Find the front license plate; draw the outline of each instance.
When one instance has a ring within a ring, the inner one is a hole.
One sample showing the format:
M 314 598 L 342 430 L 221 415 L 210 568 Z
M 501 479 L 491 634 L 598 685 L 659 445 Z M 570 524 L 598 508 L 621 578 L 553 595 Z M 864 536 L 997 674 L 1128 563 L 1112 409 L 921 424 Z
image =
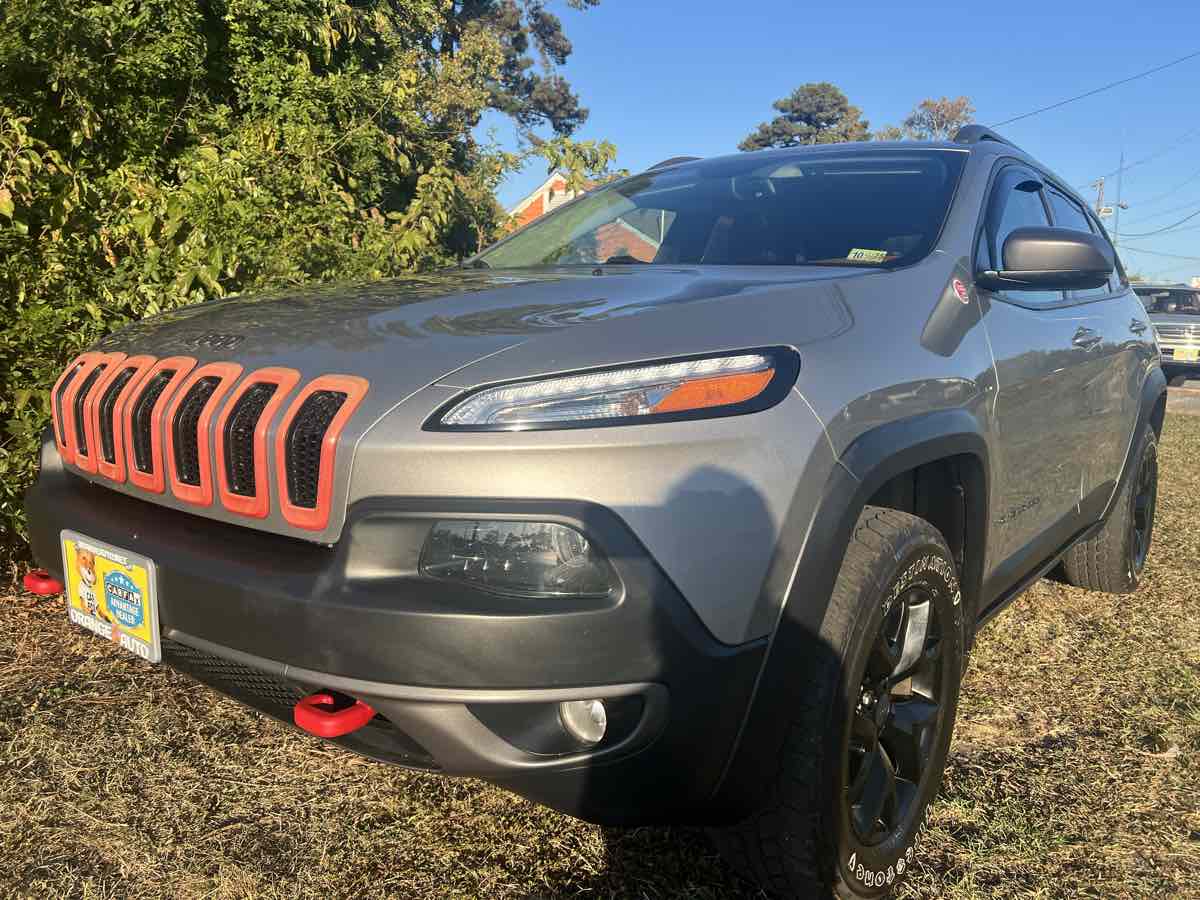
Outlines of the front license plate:
M 123 550 L 65 529 L 61 537 L 70 621 L 109 640 L 149 662 L 156 663 L 161 660 L 161 653 L 154 563 L 146 557 Z
M 1174 358 L 1179 361 L 1194 362 L 1200 359 L 1200 347 L 1187 347 L 1185 348 L 1175 348 Z

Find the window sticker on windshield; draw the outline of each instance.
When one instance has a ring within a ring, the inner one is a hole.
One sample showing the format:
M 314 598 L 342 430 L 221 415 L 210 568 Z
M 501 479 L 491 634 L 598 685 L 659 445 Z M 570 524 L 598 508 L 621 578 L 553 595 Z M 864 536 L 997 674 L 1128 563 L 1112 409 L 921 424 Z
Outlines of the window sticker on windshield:
M 881 250 L 854 248 L 847 254 L 847 259 L 851 261 L 879 263 L 886 261 L 888 255 L 887 251 Z

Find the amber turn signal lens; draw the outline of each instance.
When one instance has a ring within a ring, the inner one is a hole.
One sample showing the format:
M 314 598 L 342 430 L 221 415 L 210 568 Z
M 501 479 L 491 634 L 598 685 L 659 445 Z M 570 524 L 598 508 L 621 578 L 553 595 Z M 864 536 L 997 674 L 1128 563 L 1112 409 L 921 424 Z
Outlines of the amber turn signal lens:
M 762 371 L 706 378 L 687 382 L 677 387 L 651 408 L 654 413 L 676 412 L 708 408 L 744 402 L 758 395 L 767 387 L 774 375 L 774 368 Z

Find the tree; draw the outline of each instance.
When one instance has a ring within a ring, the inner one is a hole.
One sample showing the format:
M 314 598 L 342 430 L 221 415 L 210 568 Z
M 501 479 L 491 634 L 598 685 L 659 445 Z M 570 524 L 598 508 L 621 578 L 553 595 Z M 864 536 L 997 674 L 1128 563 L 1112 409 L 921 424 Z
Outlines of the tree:
M 505 217 L 494 201 L 493 186 L 520 158 L 477 143 L 471 132 L 489 107 L 506 108 L 526 127 L 544 123 L 566 132 L 585 115 L 560 79 L 531 73 L 525 63 L 529 37 L 552 66 L 571 52 L 557 20 L 538 3 L 408 0 L 3 0 L 0 15 L 0 557 L 22 552 L 23 489 L 32 476 L 41 430 L 48 418 L 48 389 L 69 359 L 107 333 L 159 311 L 248 291 L 318 280 L 365 280 L 452 263 L 492 238 Z
M 869 122 L 862 118 L 861 110 L 851 105 L 843 92 L 830 82 L 804 84 L 772 105 L 781 114 L 769 122 L 762 123 L 738 145 L 744 151 L 798 146 L 812 144 L 870 140 Z
M 456 50 L 474 28 L 483 28 L 495 36 L 502 48 L 503 58 L 499 69 L 487 82 L 490 107 L 513 116 L 526 136 L 535 140 L 533 128 L 548 124 L 559 137 L 569 135 L 587 120 L 588 113 L 566 80 L 556 70 L 566 62 L 573 49 L 558 17 L 546 9 L 544 0 L 453 0 L 442 34 L 443 46 Z M 567 0 L 567 5 L 577 11 L 597 6 L 601 0 Z M 543 72 L 535 71 L 535 55 Z
M 875 138 L 881 140 L 952 140 L 959 129 L 972 122 L 975 108 L 968 97 L 962 96 L 955 99 L 944 97 L 939 99 L 928 98 L 920 102 L 903 121 L 901 126 L 888 126 L 876 133 Z

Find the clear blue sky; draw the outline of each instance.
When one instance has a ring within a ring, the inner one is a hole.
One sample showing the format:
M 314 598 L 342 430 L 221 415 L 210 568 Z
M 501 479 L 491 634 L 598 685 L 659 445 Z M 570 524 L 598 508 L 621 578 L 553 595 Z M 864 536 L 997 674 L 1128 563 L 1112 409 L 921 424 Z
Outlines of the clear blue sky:
M 546 4 L 561 17 L 575 50 L 563 71 L 592 115 L 575 137 L 613 140 L 620 150 L 618 165 L 635 171 L 677 154 L 707 156 L 735 151 L 740 138 L 772 115 L 771 103 L 804 82 L 828 80 L 839 86 L 875 128 L 899 122 L 917 101 L 930 96 L 970 96 L 977 107 L 976 120 L 989 125 L 1200 50 L 1200 5 L 1186 2 L 1118 2 L 1111 0 L 1015 0 L 981 8 L 974 0 L 834 3 L 603 0 L 598 7 L 578 13 L 559 1 Z M 1077 187 L 1118 168 L 1123 141 L 1128 164 L 1153 155 L 1154 159 L 1125 171 L 1121 232 L 1140 233 L 1166 226 L 1200 209 L 1200 57 L 1113 90 L 1009 126 L 1001 131 Z M 1196 229 L 1128 242 L 1121 252 L 1128 269 L 1173 280 L 1200 274 L 1200 263 L 1134 252 L 1133 243 L 1164 253 L 1200 257 L 1200 219 L 1187 223 Z M 534 163 L 503 186 L 499 199 L 508 206 L 545 178 L 544 168 Z M 513 129 L 499 116 L 490 116 L 482 128 L 494 126 L 501 141 L 513 146 Z M 1109 178 L 1108 199 L 1115 199 L 1116 178 Z M 1190 178 L 1170 196 L 1149 204 Z

